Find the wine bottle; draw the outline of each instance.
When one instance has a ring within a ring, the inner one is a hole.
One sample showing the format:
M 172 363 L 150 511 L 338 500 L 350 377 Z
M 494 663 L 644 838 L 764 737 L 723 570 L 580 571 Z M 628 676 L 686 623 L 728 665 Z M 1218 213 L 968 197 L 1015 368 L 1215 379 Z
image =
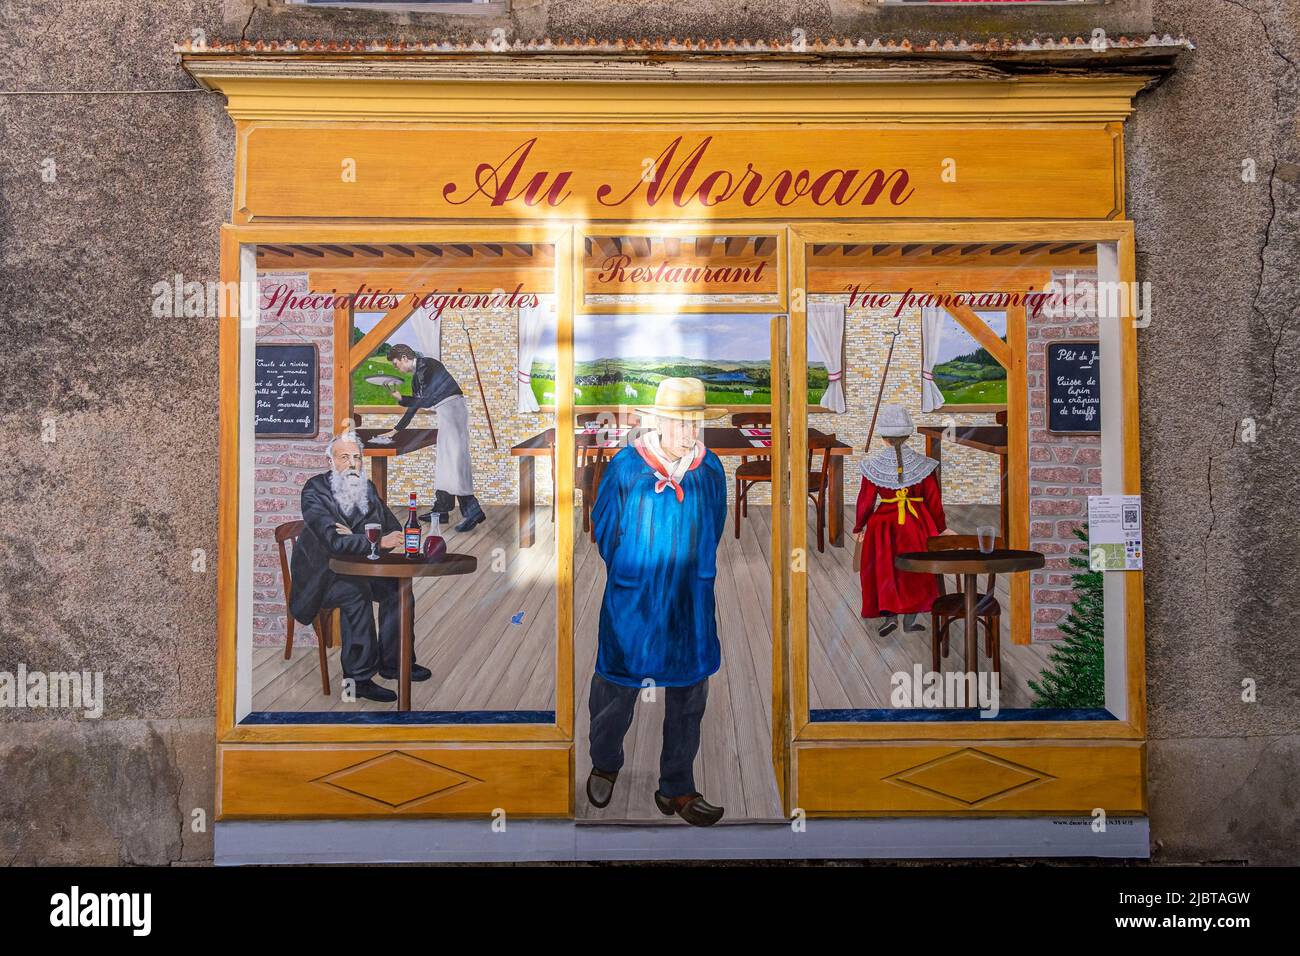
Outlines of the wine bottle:
M 404 547 L 405 555 L 408 560 L 413 560 L 419 557 L 421 546 L 421 529 L 417 514 L 417 495 L 413 491 L 409 496 L 409 503 L 408 518 L 404 527 Z

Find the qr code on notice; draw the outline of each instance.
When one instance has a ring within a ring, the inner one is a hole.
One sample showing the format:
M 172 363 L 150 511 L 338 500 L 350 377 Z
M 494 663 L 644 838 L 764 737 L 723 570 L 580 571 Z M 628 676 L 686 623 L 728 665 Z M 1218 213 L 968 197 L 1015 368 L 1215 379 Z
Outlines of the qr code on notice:
M 1135 528 L 1138 524 L 1138 509 L 1135 507 L 1125 507 L 1123 510 L 1123 526 L 1126 528 Z

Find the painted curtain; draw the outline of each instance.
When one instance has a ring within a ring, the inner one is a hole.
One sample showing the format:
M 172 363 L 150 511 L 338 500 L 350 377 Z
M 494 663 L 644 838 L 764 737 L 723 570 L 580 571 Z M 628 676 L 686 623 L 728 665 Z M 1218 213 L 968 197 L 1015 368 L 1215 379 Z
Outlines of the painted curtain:
M 540 409 L 532 388 L 531 373 L 533 361 L 539 350 L 541 337 L 549 316 L 555 308 L 551 296 L 538 296 L 538 305 L 534 307 L 521 307 L 519 311 L 517 365 L 518 405 L 520 412 L 535 412 Z
M 941 408 L 945 402 L 944 396 L 934 380 L 933 371 L 938 359 L 940 346 L 946 315 L 942 308 L 922 308 L 922 325 L 923 367 L 922 372 L 922 412 L 933 412 Z
M 819 404 L 835 413 L 842 413 L 846 411 L 845 395 L 843 385 L 843 346 L 845 315 L 845 305 L 841 302 L 809 302 L 808 307 L 808 323 L 809 333 L 827 368 L 829 381 L 827 389 L 819 399 Z
M 422 355 L 441 361 L 441 317 L 435 320 L 430 317 L 435 311 L 433 307 L 415 309 L 406 323 L 413 329 L 419 345 L 419 350 Z

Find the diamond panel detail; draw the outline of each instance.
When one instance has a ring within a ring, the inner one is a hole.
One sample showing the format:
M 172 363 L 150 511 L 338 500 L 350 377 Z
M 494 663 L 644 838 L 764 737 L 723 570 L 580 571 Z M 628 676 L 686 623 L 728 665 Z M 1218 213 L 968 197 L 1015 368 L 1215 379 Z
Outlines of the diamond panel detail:
M 459 771 L 397 751 L 392 751 L 318 778 L 311 782 L 380 803 L 395 811 L 431 797 L 483 781 Z
M 883 778 L 888 782 L 950 800 L 968 808 L 973 808 L 1035 785 L 1055 780 L 1054 776 L 972 748 L 965 748 Z

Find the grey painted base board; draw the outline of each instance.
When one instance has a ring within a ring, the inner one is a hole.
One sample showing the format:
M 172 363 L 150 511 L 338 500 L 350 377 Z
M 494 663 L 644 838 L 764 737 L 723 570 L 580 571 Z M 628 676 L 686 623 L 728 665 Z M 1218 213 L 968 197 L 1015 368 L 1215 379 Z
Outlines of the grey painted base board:
M 800 859 L 1150 858 L 1148 818 L 1111 818 L 1104 832 L 1093 832 L 1090 818 L 919 818 L 809 819 L 802 833 L 783 823 L 733 823 L 702 829 L 683 825 L 595 824 L 561 820 L 508 820 L 505 832 L 493 832 L 491 820 L 431 820 L 222 822 L 214 827 L 216 865 L 362 863 L 402 863 Z

